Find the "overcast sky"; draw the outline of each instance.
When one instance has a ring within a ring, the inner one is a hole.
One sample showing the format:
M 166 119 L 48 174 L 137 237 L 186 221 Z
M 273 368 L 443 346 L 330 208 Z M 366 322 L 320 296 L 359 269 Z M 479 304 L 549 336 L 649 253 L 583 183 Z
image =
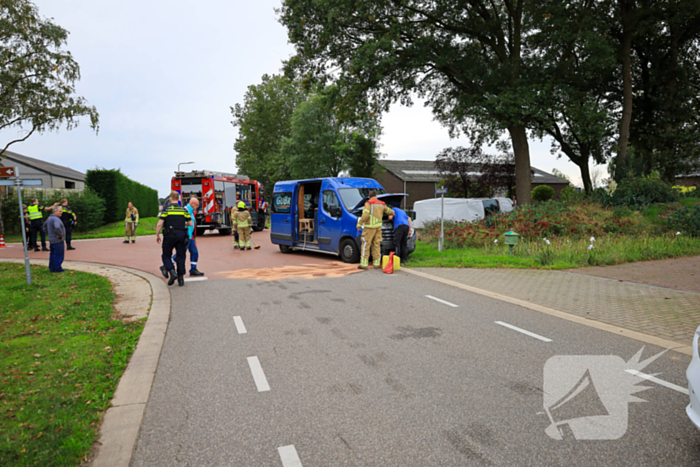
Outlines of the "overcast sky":
M 132 179 L 154 188 L 163 196 L 169 191 L 171 178 L 179 162 L 193 161 L 197 164 L 182 167 L 235 172 L 235 156 L 233 145 L 237 132 L 231 125 L 230 106 L 242 102 L 247 86 L 259 83 L 262 75 L 278 73 L 283 60 L 293 54 L 293 47 L 288 42 L 285 28 L 279 24 L 274 9 L 280 6 L 280 0 L 205 0 L 193 1 L 113 0 L 34 0 L 41 14 L 69 31 L 68 48 L 81 67 L 82 79 L 77 85 L 78 94 L 86 98 L 100 112 L 100 130 L 97 137 L 85 121 L 78 129 L 33 136 L 25 142 L 11 146 L 11 151 L 67 166 L 82 172 L 94 167 L 119 168 Z M 388 159 L 432 160 L 444 148 L 467 143 L 459 140 L 450 140 L 447 130 L 433 120 L 430 110 L 418 104 L 410 108 L 395 105 L 383 118 L 382 151 Z M 549 153 L 549 143 L 530 140 L 531 164 L 547 172 L 556 167 L 580 184 L 579 169 L 565 158 L 558 159 Z M 16 137 L 15 131 L 0 133 L 3 141 Z M 605 174 L 604 166 L 598 166 L 601 173 Z

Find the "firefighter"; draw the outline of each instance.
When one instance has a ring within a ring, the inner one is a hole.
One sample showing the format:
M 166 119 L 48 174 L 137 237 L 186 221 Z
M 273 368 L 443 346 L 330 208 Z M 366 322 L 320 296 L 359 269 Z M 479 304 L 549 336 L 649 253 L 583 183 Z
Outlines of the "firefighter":
M 129 243 L 129 238 L 131 241 L 131 243 L 135 243 L 136 233 L 136 228 L 138 224 L 139 220 L 139 214 L 137 208 L 134 207 L 132 202 L 128 202 L 128 207 L 126 211 L 125 226 L 125 239 L 123 243 Z
M 362 230 L 361 263 L 358 269 L 368 269 L 369 263 L 370 247 L 374 268 L 380 268 L 381 264 L 381 250 L 380 246 L 382 239 L 382 235 L 381 228 L 384 214 L 389 214 L 389 219 L 393 219 L 394 211 L 376 198 L 376 192 L 372 189 L 369 193 L 369 199 L 365 204 L 362 215 L 358 220 L 357 229 Z
M 250 231 L 251 227 L 251 216 L 249 212 L 246 208 L 245 202 L 241 201 L 237 204 L 238 210 L 231 213 L 232 226 L 238 232 L 240 250 L 251 250 Z
M 77 222 L 77 217 L 70 207 L 69 207 L 67 199 L 63 199 L 56 203 L 52 206 L 56 206 L 60 205 L 62 207 L 62 211 L 61 220 L 64 225 L 66 233 L 65 238 L 66 250 L 75 250 L 75 248 L 71 246 L 72 235 L 72 231 L 74 226 Z
M 46 246 L 46 240 L 45 233 L 43 230 L 43 219 L 42 210 L 47 209 L 40 206 L 37 198 L 31 200 L 31 205 L 27 207 L 27 217 L 30 223 L 30 233 L 29 250 L 33 247 L 35 252 L 42 251 L 50 251 Z M 37 233 L 41 234 L 40 235 L 42 247 L 40 251 L 37 239 Z
M 184 286 L 186 247 L 188 239 L 187 232 L 187 228 L 193 224 L 190 214 L 187 210 L 177 204 L 179 196 L 178 192 L 172 191 L 170 197 L 172 204 L 159 215 L 159 220 L 156 229 L 157 243 L 161 244 L 160 234 L 163 229 L 164 235 L 162 243 L 162 257 L 163 267 L 161 271 L 165 275 L 169 275 L 168 286 L 172 285 L 177 278 L 178 286 Z M 173 249 L 176 249 L 177 261 L 177 275 L 171 259 Z

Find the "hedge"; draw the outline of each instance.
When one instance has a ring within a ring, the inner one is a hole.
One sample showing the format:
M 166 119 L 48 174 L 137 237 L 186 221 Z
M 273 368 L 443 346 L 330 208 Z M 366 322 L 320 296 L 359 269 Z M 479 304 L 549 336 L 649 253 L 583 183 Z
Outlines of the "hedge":
M 72 190 L 50 190 L 22 189 L 22 200 L 24 205 L 29 205 L 32 198 L 38 198 L 40 206 L 48 207 L 64 198 L 68 200 L 68 204 L 75 213 L 78 220 L 76 227 L 77 232 L 90 230 L 104 225 L 105 201 L 90 189 L 80 191 Z M 16 234 L 20 233 L 21 224 L 19 216 L 19 204 L 15 193 L 2 198 L 2 217 L 6 234 Z M 42 211 L 44 220 L 49 217 L 51 211 Z
M 129 201 L 139 210 L 140 217 L 154 217 L 158 215 L 158 196 L 156 190 L 129 179 L 118 169 L 93 169 L 87 171 L 85 180 L 86 186 L 95 192 L 105 200 L 107 206 L 104 221 L 108 223 L 124 220 Z

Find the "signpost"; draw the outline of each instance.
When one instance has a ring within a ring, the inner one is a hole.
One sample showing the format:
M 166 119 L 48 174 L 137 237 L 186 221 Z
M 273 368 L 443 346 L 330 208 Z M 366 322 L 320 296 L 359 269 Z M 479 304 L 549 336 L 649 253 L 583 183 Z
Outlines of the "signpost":
M 14 177 L 11 179 L 0 179 L 0 186 L 14 186 L 17 188 L 23 243 L 25 259 L 25 267 L 27 280 L 27 284 L 31 286 L 31 274 L 27 246 L 26 230 L 24 219 L 23 207 L 21 189 L 22 186 L 42 186 L 42 179 L 35 179 L 21 180 L 19 177 L 19 171 L 17 167 L 4 167 L 0 169 L 0 178 Z
M 436 188 L 436 195 L 439 194 L 441 195 L 441 232 L 439 242 L 439 252 L 443 252 L 444 242 L 444 195 L 447 194 L 447 188 Z

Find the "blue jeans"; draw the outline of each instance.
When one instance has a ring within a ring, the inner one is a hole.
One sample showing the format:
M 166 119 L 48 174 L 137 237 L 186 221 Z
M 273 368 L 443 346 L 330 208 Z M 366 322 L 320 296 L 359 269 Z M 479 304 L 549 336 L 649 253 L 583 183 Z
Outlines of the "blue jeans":
M 65 251 L 64 247 L 64 243 L 62 241 L 59 243 L 54 243 L 50 244 L 49 267 L 49 271 L 54 272 L 63 272 L 62 263 L 64 259 L 64 255 Z
M 188 272 L 191 272 L 197 268 L 198 256 L 198 249 L 196 243 L 196 238 L 191 238 L 186 248 L 186 252 L 189 251 L 190 253 L 190 260 L 191 266 Z M 175 262 L 177 261 L 177 254 L 172 256 L 172 261 Z

